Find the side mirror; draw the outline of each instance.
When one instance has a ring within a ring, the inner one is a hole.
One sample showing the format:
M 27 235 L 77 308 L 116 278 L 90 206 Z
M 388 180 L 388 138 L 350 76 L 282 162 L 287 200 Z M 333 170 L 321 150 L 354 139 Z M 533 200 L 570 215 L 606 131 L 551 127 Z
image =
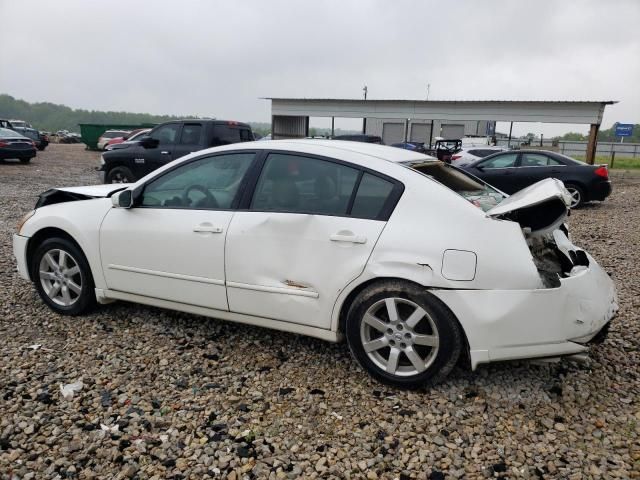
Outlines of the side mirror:
M 158 146 L 159 142 L 157 139 L 155 139 L 150 136 L 143 136 L 140 140 L 140 145 L 144 148 L 154 148 Z
M 480 165 L 478 165 L 474 167 L 476 168 L 476 169 L 480 171 L 484 171 L 484 168 L 486 168 Z
M 131 190 L 127 189 L 116 193 L 112 195 L 111 199 L 113 207 L 118 208 L 131 208 L 133 203 L 133 196 Z

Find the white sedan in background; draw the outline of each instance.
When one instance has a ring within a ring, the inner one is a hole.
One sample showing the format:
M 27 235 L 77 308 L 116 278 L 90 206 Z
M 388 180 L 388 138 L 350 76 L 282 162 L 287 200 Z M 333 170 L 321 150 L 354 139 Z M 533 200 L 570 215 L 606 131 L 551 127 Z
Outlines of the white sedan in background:
M 79 315 L 99 303 L 124 300 L 312 336 L 335 342 L 345 337 L 355 359 L 377 380 L 402 387 L 416 387 L 442 380 L 463 355 L 472 365 L 501 360 L 579 354 L 588 350 L 587 343 L 606 326 L 617 310 L 614 284 L 592 257 L 569 241 L 564 223 L 569 196 L 560 182 L 549 179 L 508 197 L 460 170 L 415 152 L 372 144 L 315 140 L 239 143 L 200 151 L 170 163 L 131 185 L 103 185 L 49 190 L 42 194 L 35 210 L 26 215 L 14 237 L 14 252 L 21 277 L 33 282 L 43 301 L 57 313 Z
M 495 146 L 464 146 L 463 144 L 462 150 L 453 154 L 451 158 L 451 164 L 457 166 L 464 166 L 492 154 L 507 150 L 507 148 Z

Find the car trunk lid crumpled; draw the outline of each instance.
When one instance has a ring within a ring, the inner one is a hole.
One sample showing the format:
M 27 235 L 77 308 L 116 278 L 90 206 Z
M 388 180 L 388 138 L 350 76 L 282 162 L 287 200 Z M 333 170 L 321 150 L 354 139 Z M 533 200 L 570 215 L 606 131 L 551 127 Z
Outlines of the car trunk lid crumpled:
M 568 231 L 564 221 L 569 213 L 568 207 L 571 202 L 571 196 L 560 180 L 550 178 L 541 181 L 524 189 L 505 199 L 496 206 L 487 211 L 487 215 L 493 218 L 514 221 L 520 225 L 545 288 L 555 288 L 561 285 L 560 279 L 574 275 L 589 267 L 589 258 L 585 251 L 572 244 L 568 237 Z
M 571 196 L 560 180 L 551 178 L 542 180 L 509 196 L 465 172 L 440 162 L 429 161 L 410 165 L 414 169 L 428 176 L 454 191 L 471 203 L 485 212 L 488 217 L 498 220 L 505 220 L 518 223 L 521 228 L 544 288 L 554 288 L 562 286 L 560 279 L 574 275 L 589 266 L 589 258 L 585 251 L 572 244 L 568 237 L 568 230 L 564 222 L 570 211 Z

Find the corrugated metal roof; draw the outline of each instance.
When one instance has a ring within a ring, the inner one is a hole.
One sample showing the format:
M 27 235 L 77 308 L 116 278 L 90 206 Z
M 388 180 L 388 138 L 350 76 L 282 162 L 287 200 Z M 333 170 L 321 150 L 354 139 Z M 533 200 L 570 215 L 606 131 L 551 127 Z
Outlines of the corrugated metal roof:
M 319 102 L 323 101 L 338 102 L 367 102 L 371 101 L 378 102 L 399 102 L 414 103 L 418 102 L 423 103 L 509 103 L 535 103 L 546 104 L 555 103 L 559 104 L 580 103 L 594 103 L 611 105 L 620 102 L 616 100 L 489 100 L 441 100 L 399 99 L 375 99 L 371 98 L 366 100 L 362 99 L 336 98 L 309 98 L 301 97 L 297 98 L 275 97 L 259 97 L 262 99 L 284 101 L 314 101 Z

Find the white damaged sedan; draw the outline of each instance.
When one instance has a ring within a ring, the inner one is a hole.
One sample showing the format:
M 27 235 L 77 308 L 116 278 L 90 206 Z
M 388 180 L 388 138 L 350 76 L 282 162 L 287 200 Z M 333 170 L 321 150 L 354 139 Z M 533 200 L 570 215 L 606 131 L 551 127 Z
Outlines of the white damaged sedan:
M 561 182 L 549 178 L 509 197 L 464 172 L 415 152 L 371 144 L 315 140 L 286 140 L 237 144 L 200 151 L 175 161 L 130 185 L 107 185 L 52 189 L 42 194 L 34 210 L 23 219 L 12 242 L 20 276 L 33 282 L 43 301 L 56 312 L 77 316 L 99 303 L 123 300 L 308 335 L 335 342 L 345 338 L 356 361 L 377 380 L 402 387 L 414 387 L 442 380 L 461 357 L 468 358 L 473 369 L 481 363 L 512 359 L 574 355 L 588 351 L 586 344 L 605 328 L 618 310 L 614 283 L 590 255 L 570 242 L 564 221 L 570 199 Z

